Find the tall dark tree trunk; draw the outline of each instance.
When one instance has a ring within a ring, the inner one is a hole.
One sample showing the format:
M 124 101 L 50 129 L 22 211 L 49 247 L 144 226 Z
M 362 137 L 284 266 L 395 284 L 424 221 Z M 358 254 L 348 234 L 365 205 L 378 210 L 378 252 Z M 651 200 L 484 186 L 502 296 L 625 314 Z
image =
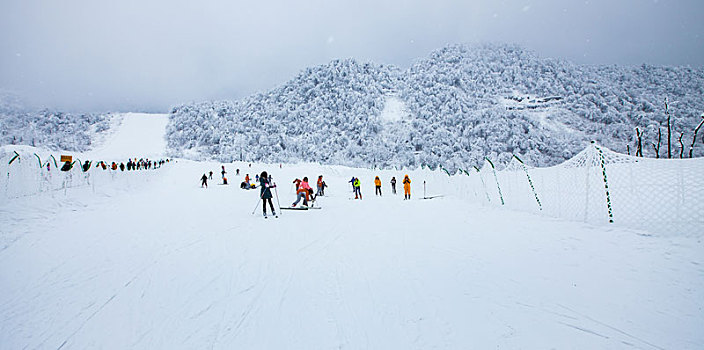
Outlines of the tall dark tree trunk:
M 659 155 L 661 143 L 661 131 L 659 127 L 658 132 L 657 144 L 652 144 L 656 154 L 656 158 L 659 158 Z
M 695 145 L 697 134 L 699 130 L 702 126 L 704 123 L 704 115 L 703 113 L 702 118 L 703 120 L 699 123 L 697 127 L 695 128 L 692 142 L 690 146 L 689 154 L 689 158 L 693 158 L 693 149 Z
M 638 156 L 643 157 L 642 150 L 642 137 L 643 133 L 639 131 L 639 128 L 636 128 L 637 140 L 637 145 L 636 152 L 635 156 Z
M 679 137 L 678 140 L 678 141 L 680 145 L 680 152 L 679 156 L 681 160 L 682 159 L 684 154 L 684 145 L 682 141 L 683 135 L 684 137 L 684 132 L 682 132 Z
M 665 111 L 667 118 L 667 143 L 668 159 L 672 157 L 671 148 L 671 120 L 668 107 L 668 101 L 666 97 L 665 100 Z

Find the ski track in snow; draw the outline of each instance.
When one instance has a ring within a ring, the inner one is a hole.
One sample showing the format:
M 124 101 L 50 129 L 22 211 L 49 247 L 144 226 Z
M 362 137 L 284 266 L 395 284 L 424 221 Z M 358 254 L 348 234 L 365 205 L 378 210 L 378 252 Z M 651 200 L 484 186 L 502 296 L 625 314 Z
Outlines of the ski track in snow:
M 0 204 L 0 321 L 0 348 L 52 348 L 56 349 L 117 348 L 149 349 L 160 348 L 260 349 L 279 348 L 583 348 L 694 349 L 704 347 L 702 302 L 704 283 L 701 239 L 646 236 L 616 228 L 604 228 L 475 205 L 446 191 L 443 199 L 403 201 L 386 187 L 391 173 L 400 178 L 403 174 L 384 171 L 384 197 L 373 196 L 372 178 L 378 171 L 302 164 L 283 167 L 241 163 L 225 164 L 233 186 L 219 186 L 216 174 L 208 189 L 200 189 L 199 176 L 212 169 L 218 175 L 220 164 L 179 161 L 161 168 L 143 183 L 130 182 L 129 187 L 42 194 Z M 323 210 L 286 211 L 277 218 L 262 219 L 260 204 L 251 215 L 260 191 L 240 191 L 234 169 L 253 175 L 267 169 L 274 177 L 280 202 L 286 206 L 296 198 L 289 184 L 295 177 L 324 175 L 330 187 L 319 201 Z M 164 118 L 142 123 L 146 115 L 125 115 L 120 128 L 101 147 L 114 155 L 120 153 L 120 145 L 130 144 L 130 157 L 140 146 L 126 131 L 140 129 L 144 135 L 163 135 Z M 350 176 L 362 177 L 364 200 L 350 200 Z M 145 149 L 155 156 L 163 154 L 159 141 L 145 140 Z M 410 172 L 418 194 L 427 173 Z M 438 179 L 427 174 L 429 184 Z

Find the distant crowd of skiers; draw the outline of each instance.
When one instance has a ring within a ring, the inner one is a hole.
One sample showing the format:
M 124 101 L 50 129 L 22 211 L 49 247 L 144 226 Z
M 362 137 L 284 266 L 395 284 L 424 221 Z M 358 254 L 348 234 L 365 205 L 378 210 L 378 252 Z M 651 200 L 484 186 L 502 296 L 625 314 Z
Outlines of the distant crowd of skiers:
M 360 178 L 352 177 L 352 179 L 348 182 L 352 184 L 352 190 L 355 195 L 355 199 L 362 199 L 361 186 Z M 411 199 L 411 186 L 410 188 L 411 181 L 409 175 L 405 175 L 403 180 L 404 192 L 404 200 L 408 200 Z M 376 176 L 374 181 L 375 187 L 375 195 L 382 196 L 382 189 L 381 191 L 382 182 L 378 175 Z M 396 184 L 397 182 L 395 177 L 392 177 L 390 183 L 392 187 L 392 194 L 396 194 Z
M 314 201 L 317 196 L 324 196 L 325 188 L 328 187 L 323 179 L 323 175 L 319 175 L 317 181 L 317 191 L 313 191 L 308 182 L 308 177 L 303 177 L 303 180 L 297 178 L 292 181 L 295 186 L 297 198 L 291 207 L 296 207 L 302 199 L 303 205 L 307 206 L 309 201 Z M 261 175 L 255 175 L 254 182 L 248 173 L 245 176 L 244 181 L 240 184 L 240 188 L 245 189 L 255 189 L 258 182 L 263 195 L 268 188 L 273 188 L 271 175 L 268 175 L 265 170 Z M 355 194 L 355 199 L 362 199 L 361 187 L 361 183 L 359 178 L 353 176 L 349 182 L 352 186 L 353 193 Z M 409 175 L 406 174 L 402 182 L 404 190 L 404 200 L 411 200 L 411 181 Z M 382 182 L 378 175 L 374 178 L 375 190 L 375 194 L 382 197 Z M 213 175 L 213 171 L 209 171 L 209 176 L 204 173 L 201 178 L 201 187 L 207 188 L 209 179 L 212 180 Z M 222 184 L 227 185 L 227 180 L 225 166 L 223 165 L 221 170 Z M 393 195 L 397 193 L 396 188 L 397 180 L 393 176 L 390 181 Z M 240 175 L 240 170 L 236 168 L 236 175 Z M 264 186 L 269 184 L 269 187 Z
M 95 168 L 106 170 L 111 170 L 115 171 L 119 169 L 121 171 L 146 170 L 159 168 L 170 161 L 169 159 L 165 159 L 154 161 L 147 158 L 143 158 L 138 161 L 134 161 L 130 158 L 126 163 L 122 162 L 118 164 L 117 162 L 108 163 L 104 161 L 100 161 L 96 162 Z M 65 161 L 60 169 L 61 171 L 68 172 L 73 168 L 75 162 Z M 90 171 L 93 161 L 86 160 L 83 164 L 80 164 L 81 170 L 84 172 Z M 46 171 L 51 171 L 51 167 L 49 162 L 46 163 Z
M 258 184 L 260 191 L 260 198 L 262 202 L 263 215 L 267 218 L 267 203 L 273 215 L 277 215 L 272 200 L 272 194 L 271 189 L 276 187 L 271 175 L 264 171 L 252 179 L 249 174 L 245 174 L 244 180 L 239 187 L 245 189 L 256 189 Z M 325 195 L 325 190 L 328 186 L 323 179 L 323 175 L 319 175 L 316 183 L 317 191 L 313 190 L 309 183 L 309 178 L 305 176 L 301 179 L 297 178 L 292 181 L 295 186 L 296 200 L 291 204 L 291 208 L 296 208 L 300 202 L 303 207 L 308 208 L 309 204 L 314 205 L 316 198 Z M 402 182 L 404 190 L 404 200 L 411 200 L 411 181 L 409 175 L 405 175 Z M 360 178 L 353 177 L 350 181 L 356 199 L 362 199 L 361 186 Z M 379 176 L 375 176 L 374 182 L 376 190 L 375 194 L 382 197 L 382 182 Z M 208 179 L 212 180 L 213 174 L 212 170 L 207 174 L 203 174 L 201 178 L 201 187 L 208 188 Z M 227 186 L 227 180 L 225 166 L 223 165 L 221 169 L 222 184 Z M 392 193 L 396 195 L 396 178 L 392 177 L 390 181 Z M 240 175 L 240 170 L 236 168 L 236 175 Z

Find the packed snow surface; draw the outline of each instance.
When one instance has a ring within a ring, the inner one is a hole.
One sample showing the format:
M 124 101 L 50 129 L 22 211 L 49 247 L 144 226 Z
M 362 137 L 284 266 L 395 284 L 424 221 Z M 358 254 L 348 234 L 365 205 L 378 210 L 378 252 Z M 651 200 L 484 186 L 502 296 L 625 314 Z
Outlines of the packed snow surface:
M 607 228 L 481 206 L 440 185 L 442 172 L 411 171 L 413 200 L 402 200 L 401 171 L 379 171 L 309 164 L 225 164 L 230 185 L 221 185 L 220 164 L 179 160 L 156 170 L 142 171 L 143 181 L 135 173 L 130 182 L 116 181 L 94 189 L 86 187 L 9 200 L 0 204 L 0 289 L 0 348 L 223 349 L 465 349 L 470 348 L 695 349 L 704 347 L 704 252 L 700 237 L 665 237 L 611 227 Z M 312 185 L 321 173 L 329 187 L 317 203 L 323 209 L 281 212 L 279 218 L 263 219 L 257 191 L 238 188 L 245 174 L 253 175 L 267 169 L 277 184 L 274 201 L 286 206 L 295 200 L 292 179 L 308 176 Z M 125 116 L 120 130 L 103 145 L 104 158 L 163 154 L 164 119 L 134 114 Z M 363 199 L 354 201 L 348 181 L 353 175 L 361 178 Z M 374 196 L 373 176 L 383 179 L 383 196 Z M 199 178 L 211 169 L 215 173 L 207 188 L 201 188 Z M 389 182 L 392 175 L 399 181 L 397 195 L 391 194 Z M 445 196 L 423 201 L 423 180 L 428 194 Z
M 129 158 L 145 158 L 156 159 L 165 156 L 166 141 L 164 137 L 164 131 L 168 121 L 168 114 L 163 114 L 128 113 L 115 117 L 115 124 L 119 125 L 112 134 L 107 135 L 105 141 L 93 151 L 87 152 L 87 156 L 93 159 L 99 158 L 103 160 L 122 160 L 126 161 Z
M 402 120 L 408 113 L 405 105 L 403 101 L 399 97 L 395 96 L 387 96 L 385 99 L 384 109 L 381 112 L 380 117 L 383 121 L 390 122 L 397 122 Z

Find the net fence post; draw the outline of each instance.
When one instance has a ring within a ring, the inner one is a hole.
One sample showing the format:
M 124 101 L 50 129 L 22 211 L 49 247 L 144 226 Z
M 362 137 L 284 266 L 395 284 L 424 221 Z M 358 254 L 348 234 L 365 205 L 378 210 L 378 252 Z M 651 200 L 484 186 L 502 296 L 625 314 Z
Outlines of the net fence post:
M 488 161 L 492 168 L 492 171 L 496 182 L 499 195 L 501 202 L 502 205 L 506 205 L 505 204 L 503 196 L 498 179 L 496 172 L 495 166 L 494 165 L 488 157 L 485 157 L 486 161 Z
M 539 198 L 534 186 L 533 182 L 527 170 L 527 168 L 525 164 L 520 158 L 515 155 L 513 155 L 515 159 L 517 159 L 521 165 L 526 175 L 531 189 L 534 196 L 539 207 L 539 210 L 542 211 L 542 205 Z
M 490 197 L 487 190 L 485 182 L 481 174 L 481 170 L 478 167 L 474 166 L 474 168 L 476 171 L 481 181 L 484 192 L 486 196 L 487 202 L 488 203 L 490 204 L 491 202 Z
M 606 197 L 607 206 L 609 218 L 609 223 L 613 223 L 614 221 L 611 201 L 607 175 L 604 155 L 601 149 L 592 141 L 593 144 L 598 154 L 600 167 L 601 167 L 603 178 Z

